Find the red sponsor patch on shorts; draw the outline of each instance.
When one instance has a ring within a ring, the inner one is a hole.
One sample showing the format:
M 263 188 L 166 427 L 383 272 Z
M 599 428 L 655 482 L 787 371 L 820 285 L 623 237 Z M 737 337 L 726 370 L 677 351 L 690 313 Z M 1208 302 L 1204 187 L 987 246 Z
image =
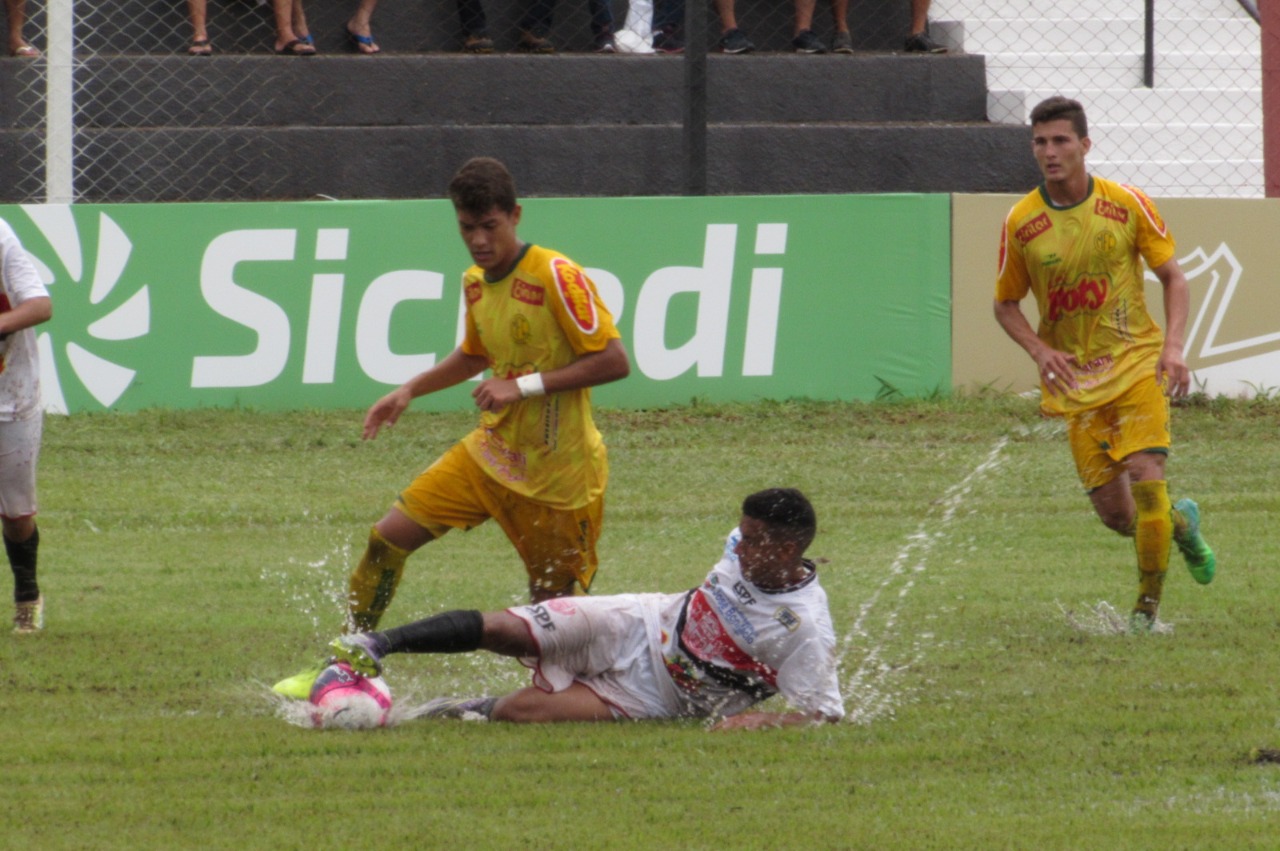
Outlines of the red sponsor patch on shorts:
M 545 299 L 545 291 L 543 287 L 516 278 L 513 282 L 511 292 L 512 297 L 518 301 L 535 306 L 543 306 Z
M 551 264 L 558 291 L 568 312 L 580 329 L 587 334 L 593 333 L 598 327 L 598 317 L 592 294 L 581 269 L 569 261 L 562 258 L 554 258 Z

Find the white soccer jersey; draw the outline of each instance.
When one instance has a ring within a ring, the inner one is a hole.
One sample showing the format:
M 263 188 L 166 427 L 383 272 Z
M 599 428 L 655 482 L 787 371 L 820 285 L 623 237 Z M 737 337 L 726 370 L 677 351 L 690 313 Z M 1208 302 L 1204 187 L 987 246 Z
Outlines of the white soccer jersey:
M 12 421 L 25 419 L 39 410 L 40 401 L 38 357 L 35 330 L 28 328 L 0 338 L 0 421 Z M 0 219 L 0 312 L 5 312 L 32 298 L 48 297 L 48 293 L 16 235 L 7 223 Z
M 681 598 L 679 605 L 666 607 L 662 615 L 662 653 L 670 676 L 697 715 L 732 715 L 777 692 L 798 709 L 837 718 L 845 715 L 835 668 L 835 637 L 825 592 L 820 585 L 815 567 L 797 586 L 780 591 L 764 591 L 744 579 L 735 549 L 741 534 L 736 528 L 727 539 L 724 555 L 700 587 Z
M 539 657 L 521 660 L 534 670 L 533 684 L 547 691 L 562 691 L 576 681 L 586 685 L 624 717 L 640 718 L 729 716 L 779 692 L 798 709 L 840 719 L 844 714 L 835 668 L 835 640 L 825 596 L 814 572 L 794 588 L 766 593 L 745 581 L 735 552 L 739 534 L 736 528 L 727 541 L 725 554 L 700 587 L 681 594 L 628 594 L 609 596 L 560 598 L 507 610 L 526 622 L 539 647 Z

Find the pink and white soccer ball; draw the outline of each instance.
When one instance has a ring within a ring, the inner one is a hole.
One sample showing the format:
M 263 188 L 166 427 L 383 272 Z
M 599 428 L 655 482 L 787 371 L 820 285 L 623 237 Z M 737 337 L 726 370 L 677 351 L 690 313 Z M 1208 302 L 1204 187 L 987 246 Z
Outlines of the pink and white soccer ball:
M 388 723 L 392 705 L 391 692 L 382 677 L 370 678 L 356 672 L 345 662 L 337 662 L 325 668 L 317 678 L 310 693 L 310 702 L 314 707 L 311 714 L 314 726 L 325 728 L 366 729 L 384 726 Z

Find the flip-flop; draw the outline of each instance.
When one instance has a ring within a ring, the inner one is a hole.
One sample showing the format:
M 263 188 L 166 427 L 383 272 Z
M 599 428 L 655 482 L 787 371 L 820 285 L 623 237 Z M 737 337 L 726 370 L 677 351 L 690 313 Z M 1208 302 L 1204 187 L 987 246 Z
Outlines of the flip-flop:
M 372 35 L 363 36 L 351 31 L 348 26 L 346 29 L 350 42 L 351 49 L 356 52 L 366 55 L 377 55 L 380 51 L 380 47 L 376 44 Z
M 209 56 L 213 53 L 209 38 L 201 39 L 193 40 L 190 45 L 187 52 L 191 56 Z
M 39 50 L 30 44 L 24 44 L 10 52 L 13 57 L 33 59 L 38 58 L 41 54 Z
M 314 48 L 307 44 L 305 40 L 296 38 L 274 51 L 277 55 L 303 57 L 313 56 L 317 53 Z

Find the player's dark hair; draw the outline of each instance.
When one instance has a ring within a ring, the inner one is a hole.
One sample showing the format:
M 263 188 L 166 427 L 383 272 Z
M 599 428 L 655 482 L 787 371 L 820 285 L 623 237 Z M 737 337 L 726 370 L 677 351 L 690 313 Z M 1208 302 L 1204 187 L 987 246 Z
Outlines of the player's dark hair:
M 810 502 L 799 490 L 791 488 L 772 488 L 753 493 L 744 500 L 742 508 L 743 515 L 763 522 L 773 531 L 778 531 L 800 544 L 802 550 L 809 546 L 816 534 L 816 514 Z
M 464 163 L 450 183 L 448 194 L 456 210 L 475 216 L 486 214 L 496 207 L 509 214 L 515 211 L 517 199 L 514 179 L 503 163 L 495 159 L 487 157 L 476 157 Z
M 1056 95 L 1042 101 L 1034 107 L 1030 115 L 1030 122 L 1032 126 L 1047 122 L 1064 119 L 1069 121 L 1080 139 L 1088 137 L 1087 121 L 1083 106 L 1077 101 L 1060 95 Z

